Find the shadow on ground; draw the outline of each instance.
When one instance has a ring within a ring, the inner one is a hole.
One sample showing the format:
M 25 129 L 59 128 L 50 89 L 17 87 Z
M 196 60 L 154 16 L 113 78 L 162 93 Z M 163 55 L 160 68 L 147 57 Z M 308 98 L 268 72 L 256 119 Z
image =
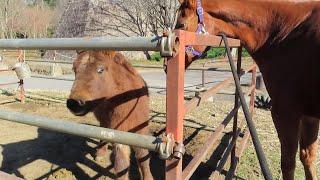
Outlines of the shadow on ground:
M 86 157 L 87 153 L 92 155 L 95 153 L 95 149 L 89 146 L 88 143 L 98 144 L 99 143 L 91 139 L 82 137 L 55 132 L 38 128 L 38 137 L 32 140 L 23 141 L 4 145 L 2 145 L 3 149 L 2 155 L 4 159 L 0 170 L 10 174 L 14 174 L 19 177 L 24 178 L 18 169 L 35 161 L 41 159 L 53 164 L 57 165 L 58 168 L 52 168 L 51 171 L 36 179 L 47 179 L 49 176 L 62 169 L 66 169 L 72 172 L 76 179 L 94 179 L 107 178 L 114 179 L 115 177 L 112 171 L 112 165 L 105 168 L 101 166 L 94 161 Z M 232 136 L 226 134 L 207 162 L 208 163 L 201 163 L 191 178 L 192 179 L 208 179 L 217 166 L 221 156 L 222 156 Z M 155 179 L 165 179 L 165 161 L 158 158 L 158 154 L 154 152 L 150 152 L 152 156 L 151 161 L 151 167 L 152 173 Z M 134 157 L 131 157 L 131 161 L 132 165 L 130 173 L 130 179 L 139 179 L 137 165 Z M 80 163 L 99 173 L 99 174 L 93 177 L 89 176 L 84 170 L 76 164 Z M 184 140 L 184 144 L 188 144 L 199 132 L 201 130 L 196 130 Z M 184 167 L 194 158 L 188 154 L 184 156 L 183 163 Z M 161 129 L 153 134 L 158 136 L 165 132 L 165 129 Z

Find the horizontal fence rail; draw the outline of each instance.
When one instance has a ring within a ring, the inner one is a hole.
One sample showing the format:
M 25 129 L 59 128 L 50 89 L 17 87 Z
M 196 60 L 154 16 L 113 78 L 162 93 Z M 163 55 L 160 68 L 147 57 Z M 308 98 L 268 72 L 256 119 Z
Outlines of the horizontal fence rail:
M 220 47 L 225 47 L 225 44 L 222 38 L 222 37 L 212 35 L 202 34 L 198 34 L 191 32 L 185 31 L 183 32 L 186 38 L 185 39 L 185 45 L 198 45 L 203 46 Z M 229 47 L 238 47 L 241 45 L 239 40 L 237 39 L 228 39 Z
M 73 61 L 60 61 L 56 60 L 42 59 L 25 59 L 26 62 L 39 63 L 52 63 L 56 64 L 54 63 L 59 64 L 73 64 Z
M 73 61 L 59 61 L 55 60 L 41 59 L 25 59 L 26 62 L 39 63 L 49 63 L 66 64 L 73 64 Z M 226 68 L 222 68 L 208 67 L 203 67 L 189 66 L 187 70 L 191 70 L 213 71 L 230 72 L 231 72 L 231 70 Z M 139 68 L 148 68 L 159 69 L 163 69 L 163 65 L 148 65 L 136 64 L 132 64 L 132 66 Z
M 3 86 L 15 84 L 19 84 L 19 82 L 10 82 L 8 83 L 0 83 L 0 86 Z
M 150 136 L 132 133 L 126 132 L 105 128 L 88 125 L 81 124 L 67 121 L 63 120 L 54 119 L 22 113 L 10 111 L 0 110 L 0 119 L 35 126 L 42 128 L 60 132 L 70 134 L 91 138 L 94 138 L 107 141 L 113 143 L 119 143 L 127 145 L 132 146 L 148 149 L 149 150 L 158 152 L 162 142 L 161 138 L 157 137 Z
M 109 49 L 107 50 L 128 51 L 161 51 L 161 41 L 169 40 L 165 36 L 164 38 L 160 37 L 88 37 L 86 38 L 50 38 L 28 39 L 0 39 L 0 49 L 35 50 L 41 49 L 42 50 L 102 50 Z
M 172 34 L 168 36 L 139 37 L 95 37 L 73 38 L 45 38 L 23 39 L 0 39 L 0 49 L 21 50 L 106 50 L 129 51 L 156 51 L 160 53 L 165 56 L 172 56 L 172 50 L 174 45 L 173 41 L 176 40 Z M 185 34 L 190 36 L 192 33 L 195 37 L 186 39 L 186 45 L 199 45 L 217 47 L 224 47 L 224 43 L 221 37 L 210 35 L 195 34 L 190 32 L 184 32 Z M 236 47 L 240 46 L 240 41 L 235 39 L 228 39 L 231 47 Z

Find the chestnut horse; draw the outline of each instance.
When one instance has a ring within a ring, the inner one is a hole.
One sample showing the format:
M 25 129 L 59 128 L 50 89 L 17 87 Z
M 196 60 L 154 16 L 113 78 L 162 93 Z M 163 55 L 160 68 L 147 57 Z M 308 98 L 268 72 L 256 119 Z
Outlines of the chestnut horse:
M 100 126 L 108 128 L 142 134 L 149 134 L 148 120 L 150 111 L 149 106 L 149 98 L 147 85 L 139 74 L 126 60 L 121 54 L 111 51 L 80 51 L 73 64 L 73 69 L 75 73 L 75 80 L 72 87 L 70 96 L 66 103 L 68 108 L 75 116 L 84 116 L 89 112 L 93 112 L 96 118 L 100 122 Z M 114 164 L 115 173 L 118 179 L 128 179 L 128 174 L 130 162 L 130 146 L 115 143 L 113 144 Z M 149 165 L 150 159 L 148 150 L 133 147 L 139 167 L 141 179 L 153 179 Z M 103 156 L 106 150 L 104 146 L 97 151 L 97 156 Z
M 180 0 L 181 6 L 179 10 L 179 15 L 176 28 L 177 29 L 201 33 L 206 32 L 212 35 L 224 34 L 231 38 L 238 38 L 256 62 L 263 76 L 267 90 L 272 100 L 272 115 L 281 145 L 281 166 L 283 179 L 294 179 L 295 162 L 295 158 L 298 147 L 300 144 L 300 159 L 304 166 L 306 179 L 316 179 L 315 161 L 317 152 L 320 111 L 320 76 L 319 72 L 320 64 L 320 2 L 295 2 L 271 0 Z M 186 63 L 188 67 L 196 55 L 191 54 L 187 54 Z M 204 51 L 204 47 L 193 47 L 196 51 L 200 52 Z M 201 6 L 203 9 L 203 15 L 201 12 Z

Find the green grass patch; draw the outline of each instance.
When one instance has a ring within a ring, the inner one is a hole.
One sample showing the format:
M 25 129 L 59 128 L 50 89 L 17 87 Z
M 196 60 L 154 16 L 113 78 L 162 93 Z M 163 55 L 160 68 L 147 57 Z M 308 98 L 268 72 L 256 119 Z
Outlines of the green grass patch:
M 160 52 L 156 52 L 152 54 L 151 53 L 151 57 L 150 61 L 158 61 L 158 62 L 163 60 L 163 59 L 160 54 Z
M 204 57 L 204 59 L 215 58 L 220 58 L 225 57 L 226 52 L 225 48 L 211 48 L 207 53 L 206 57 Z M 163 59 L 160 54 L 160 52 L 156 52 L 152 54 L 151 55 L 151 59 L 148 61 L 156 61 L 158 62 L 163 60 Z M 248 57 L 250 56 L 246 49 L 243 48 L 242 51 L 242 56 L 244 57 Z

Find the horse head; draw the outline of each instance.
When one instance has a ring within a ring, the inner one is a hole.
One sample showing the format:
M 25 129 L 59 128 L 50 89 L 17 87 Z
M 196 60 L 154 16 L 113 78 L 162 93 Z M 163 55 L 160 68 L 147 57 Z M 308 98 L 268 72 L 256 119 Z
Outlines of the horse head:
M 214 32 L 214 27 L 212 21 L 213 18 L 205 11 L 203 4 L 201 0 L 180 0 L 181 5 L 180 6 L 178 15 L 177 22 L 175 29 L 185 30 L 186 31 L 195 32 L 201 34 L 208 34 L 210 31 L 210 34 L 216 34 L 219 32 Z M 206 48 L 205 46 L 188 46 L 186 49 L 186 61 L 185 59 L 186 68 L 196 59 L 202 55 Z
M 118 76 L 113 75 L 118 69 L 115 64 L 114 59 L 116 55 L 116 52 L 108 51 L 80 51 L 77 56 L 73 63 L 73 70 L 75 74 L 75 78 L 67 104 L 68 109 L 74 114 L 78 116 L 82 116 L 93 110 L 99 103 L 105 99 L 114 95 L 117 91 L 115 80 Z

